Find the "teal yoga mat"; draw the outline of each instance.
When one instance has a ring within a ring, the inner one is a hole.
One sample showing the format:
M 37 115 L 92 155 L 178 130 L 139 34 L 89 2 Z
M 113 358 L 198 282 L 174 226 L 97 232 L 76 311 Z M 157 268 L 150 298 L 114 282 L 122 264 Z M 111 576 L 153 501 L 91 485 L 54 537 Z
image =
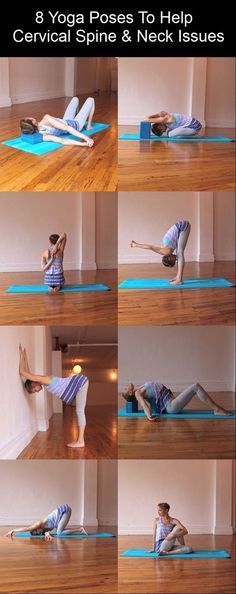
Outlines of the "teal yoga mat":
M 213 411 L 190 410 L 186 410 L 183 412 L 175 414 L 167 413 L 163 413 L 157 416 L 161 418 L 189 419 L 209 419 L 207 420 L 216 419 L 231 419 L 231 420 L 236 418 L 236 411 L 230 411 L 230 415 L 215 415 Z M 147 418 L 143 410 L 133 413 L 127 413 L 125 409 L 121 409 L 117 412 L 119 417 L 135 418 Z
M 80 532 L 71 534 L 65 532 L 60 535 L 54 534 L 53 535 L 54 538 L 83 538 L 81 539 L 90 538 L 104 538 L 115 537 L 115 535 L 111 533 L 106 532 L 96 533 L 91 533 L 87 535 L 82 534 L 78 533 Z M 19 532 L 14 535 L 15 537 L 22 538 L 44 538 L 44 535 L 39 535 L 33 536 L 28 532 Z
M 120 289 L 137 289 L 144 290 L 142 289 L 159 290 L 194 289 L 201 288 L 199 289 L 210 288 L 221 288 L 232 287 L 235 285 L 233 283 L 224 278 L 204 278 L 194 279 L 196 278 L 185 279 L 181 285 L 175 285 L 171 284 L 169 278 L 160 279 L 152 278 L 133 278 L 124 280 L 119 286 Z
M 60 291 L 60 293 L 76 292 L 103 291 L 110 291 L 109 287 L 103 284 L 73 284 L 71 285 L 65 285 Z M 44 285 L 13 285 L 8 288 L 6 292 L 14 294 L 19 293 L 23 294 L 30 293 L 40 293 L 49 294 L 48 286 Z
M 168 559 L 178 558 L 187 559 L 201 559 L 205 558 L 208 559 L 213 558 L 211 559 L 231 558 L 231 555 L 227 551 L 223 550 L 209 550 L 205 549 L 193 551 L 192 553 L 184 554 L 178 553 L 174 554 L 162 555 L 159 556 L 155 553 L 149 553 L 147 549 L 129 549 L 123 553 L 119 556 L 124 557 L 149 558 Z
M 48 153 L 63 147 L 65 145 L 55 142 L 42 142 L 35 144 L 30 144 L 26 142 L 22 141 L 21 137 L 18 137 L 2 142 L 2 144 L 26 152 L 40 156 L 44 155 Z M 91 130 L 82 130 L 82 133 L 88 136 L 92 136 L 97 133 L 107 129 L 111 124 L 106 124 L 95 122 Z M 76 140 L 79 138 L 69 134 L 63 135 L 64 138 L 70 138 Z M 82 148 L 81 146 L 77 148 Z
M 176 137 L 160 137 L 153 135 L 147 139 L 145 138 L 141 139 L 138 133 L 124 133 L 119 136 L 119 140 L 137 140 L 143 142 L 155 141 L 164 142 L 168 141 L 169 142 L 235 142 L 234 139 L 222 136 L 200 136 L 184 138 Z

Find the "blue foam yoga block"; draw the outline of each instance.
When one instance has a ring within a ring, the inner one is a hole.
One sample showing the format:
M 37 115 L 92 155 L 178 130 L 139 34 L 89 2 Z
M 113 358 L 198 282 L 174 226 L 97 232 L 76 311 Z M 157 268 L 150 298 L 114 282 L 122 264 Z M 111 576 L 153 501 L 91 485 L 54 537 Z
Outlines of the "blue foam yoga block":
M 159 415 L 155 415 L 159 418 L 164 418 L 171 419 L 169 418 L 182 419 L 209 419 L 207 420 L 216 419 L 214 420 L 223 419 L 229 419 L 231 420 L 236 418 L 236 410 L 228 411 L 231 413 L 228 415 L 214 415 L 214 411 L 202 410 L 188 410 L 186 409 L 179 413 L 163 413 Z M 118 410 L 118 417 L 137 418 L 147 418 L 143 410 L 139 410 L 136 412 L 131 413 L 127 412 L 125 408 Z M 154 412 L 151 413 L 155 416 Z
M 41 133 L 37 132 L 38 133 L 30 134 L 26 134 L 22 133 L 21 136 L 22 141 L 27 143 L 30 144 L 37 144 L 42 142 L 43 140 L 43 136 Z
M 202 549 L 196 550 L 191 553 L 185 554 L 181 553 L 162 555 L 157 555 L 157 553 L 151 553 L 146 549 L 129 549 L 123 553 L 119 556 L 124 557 L 149 558 L 164 559 L 182 558 L 183 559 L 197 559 L 197 558 L 201 559 L 206 558 L 206 559 L 213 558 L 217 559 L 218 558 L 231 558 L 231 555 L 225 550 L 212 550 Z
M 69 534 L 65 532 L 60 535 L 54 534 L 53 535 L 54 538 L 80 538 L 84 539 L 91 538 L 102 538 L 115 537 L 115 535 L 111 533 L 104 532 L 98 533 L 91 533 L 87 535 L 82 534 L 78 533 Z M 19 532 L 14 535 L 15 537 L 22 538 L 44 538 L 44 535 L 36 535 L 34 536 L 29 533 L 31 532 Z
M 175 290 L 192 289 L 217 288 L 221 288 L 232 287 L 235 285 L 231 282 L 224 278 L 213 277 L 211 278 L 196 278 L 190 279 L 186 278 L 181 285 L 175 285 L 171 284 L 169 278 L 139 278 L 127 279 L 119 285 L 119 289 L 137 289 L 144 290 L 142 289 L 159 290 Z
M 127 413 L 133 413 L 138 412 L 138 404 L 137 399 L 136 401 L 126 402 L 125 409 Z
M 150 139 L 151 131 L 151 122 L 141 121 L 140 126 L 140 139 L 145 140 Z
M 76 284 L 66 285 L 58 292 L 61 293 L 83 292 L 96 291 L 110 291 L 110 287 L 100 283 L 96 284 Z M 20 293 L 24 294 L 29 293 L 44 293 L 48 294 L 50 289 L 45 285 L 13 285 L 8 288 L 6 292 L 13 294 Z

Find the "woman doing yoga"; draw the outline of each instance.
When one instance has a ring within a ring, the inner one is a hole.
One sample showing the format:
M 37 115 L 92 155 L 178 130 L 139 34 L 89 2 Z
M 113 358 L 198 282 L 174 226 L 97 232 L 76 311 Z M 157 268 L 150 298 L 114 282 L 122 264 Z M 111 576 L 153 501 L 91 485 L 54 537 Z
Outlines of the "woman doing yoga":
M 92 120 L 95 109 L 95 103 L 92 97 L 87 98 L 81 109 L 78 112 L 79 100 L 77 97 L 73 97 L 70 102 L 66 110 L 62 119 L 54 117 L 48 114 L 45 115 L 39 123 L 34 117 L 26 117 L 20 120 L 20 126 L 22 134 L 33 134 L 37 132 L 42 133 L 42 141 L 50 141 L 60 143 L 66 145 L 85 146 L 92 147 L 94 143 L 92 139 L 81 132 L 86 127 L 87 131 L 92 128 Z M 66 134 L 70 134 L 78 138 L 78 140 L 62 137 Z
M 158 516 L 154 519 L 153 544 L 153 548 L 150 552 L 155 552 L 159 555 L 183 553 L 184 554 L 188 554 L 192 552 L 191 548 L 185 545 L 184 537 L 188 532 L 187 530 L 178 519 L 170 517 L 169 514 L 170 507 L 168 503 L 160 503 L 157 507 Z M 180 543 L 176 545 L 176 540 Z
M 178 137 L 183 138 L 192 137 L 196 135 L 201 131 L 202 125 L 196 118 L 182 114 L 176 113 L 169 113 L 165 111 L 161 111 L 158 113 L 150 116 L 146 119 L 152 124 L 151 129 L 153 133 L 158 136 Z
M 89 382 L 87 377 L 83 375 L 74 375 L 71 377 L 63 378 L 51 376 L 45 376 L 32 374 L 29 369 L 26 351 L 19 344 L 19 352 L 20 356 L 19 365 L 19 373 L 23 381 L 25 379 L 24 386 L 29 394 L 37 393 L 45 386 L 48 392 L 60 398 L 65 404 L 69 404 L 75 400 L 76 404 L 76 411 L 79 429 L 78 440 L 68 444 L 68 447 L 77 448 L 82 448 L 85 446 L 84 439 L 84 435 L 86 424 L 85 409 Z
M 53 534 L 58 534 L 56 535 L 79 533 L 86 535 L 88 535 L 82 526 L 74 530 L 69 529 L 65 530 L 70 518 L 72 511 L 68 504 L 62 504 L 56 508 L 49 514 L 43 519 L 41 519 L 29 526 L 19 528 L 11 530 L 5 535 L 8 537 L 13 537 L 16 533 L 25 532 L 30 532 L 32 536 L 37 536 L 44 535 L 45 540 L 52 541 L 53 539 Z
M 133 240 L 130 243 L 130 247 L 135 248 L 147 249 L 163 256 L 162 261 L 163 265 L 170 267 L 174 266 L 177 259 L 177 264 L 178 268 L 176 277 L 169 282 L 172 284 L 182 284 L 185 261 L 184 253 L 191 229 L 190 221 L 182 220 L 177 222 L 171 227 L 169 229 L 164 236 L 160 247 L 148 244 L 140 244 Z M 172 252 L 176 251 L 176 255 Z
M 64 252 L 66 244 L 67 238 L 66 233 L 64 233 L 60 236 L 56 234 L 50 235 L 49 240 L 50 244 L 48 249 L 44 251 L 41 257 L 41 269 L 45 272 L 44 279 L 44 284 L 48 286 L 49 292 L 56 293 L 63 287 L 65 280 L 64 278 L 63 263 Z
M 194 384 L 175 397 L 170 389 L 160 383 L 152 381 L 148 381 L 136 388 L 131 382 L 122 393 L 122 395 L 126 401 L 137 401 L 143 409 L 149 421 L 154 421 L 158 419 L 158 415 L 164 413 L 175 414 L 180 413 L 191 400 L 196 396 L 201 401 L 208 405 L 210 409 L 213 409 L 215 415 L 230 415 L 230 413 L 223 408 L 217 405 L 209 395 L 199 383 Z

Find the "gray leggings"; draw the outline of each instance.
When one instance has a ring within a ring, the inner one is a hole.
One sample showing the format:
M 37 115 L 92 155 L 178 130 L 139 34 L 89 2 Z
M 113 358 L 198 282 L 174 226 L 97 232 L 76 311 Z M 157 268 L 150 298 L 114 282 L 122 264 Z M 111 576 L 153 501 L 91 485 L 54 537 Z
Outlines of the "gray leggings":
M 179 413 L 192 399 L 195 395 L 203 402 L 209 402 L 208 394 L 200 384 L 197 383 L 192 385 L 168 403 L 166 407 L 166 413 Z
M 76 412 L 79 426 L 86 426 L 85 407 L 86 407 L 87 395 L 89 385 L 89 381 L 87 380 L 83 387 L 81 388 L 76 396 Z
M 178 553 L 182 553 L 187 554 L 192 552 L 192 548 L 185 545 L 184 537 L 177 534 L 179 529 L 176 525 L 171 532 L 170 534 L 174 536 L 173 537 L 170 541 L 164 540 L 162 543 L 160 547 L 159 553 L 171 552 L 174 554 L 178 552 Z M 176 541 L 177 540 L 179 544 L 175 545 Z
M 182 231 L 181 232 L 179 236 L 178 241 L 176 252 L 177 260 L 178 265 L 184 265 L 185 261 L 184 254 L 184 252 L 188 239 L 191 229 L 191 225 L 189 224 L 186 230 Z
M 67 107 L 62 120 L 74 120 L 78 122 L 79 126 L 79 132 L 83 129 L 87 120 L 90 115 L 93 116 L 95 109 L 95 103 L 94 98 L 88 97 L 85 101 L 81 109 L 78 112 L 79 105 L 79 101 L 78 97 L 73 97 Z
M 57 527 L 50 531 L 51 534 L 61 534 L 64 530 L 64 529 L 67 525 L 70 519 L 72 511 L 71 508 L 67 511 L 69 512 L 64 512 L 64 513 L 61 518 Z M 67 531 L 65 532 L 69 532 L 71 531 Z
M 179 127 L 169 131 L 168 137 L 175 137 L 179 136 L 184 137 L 193 136 L 197 135 L 199 130 L 187 127 Z

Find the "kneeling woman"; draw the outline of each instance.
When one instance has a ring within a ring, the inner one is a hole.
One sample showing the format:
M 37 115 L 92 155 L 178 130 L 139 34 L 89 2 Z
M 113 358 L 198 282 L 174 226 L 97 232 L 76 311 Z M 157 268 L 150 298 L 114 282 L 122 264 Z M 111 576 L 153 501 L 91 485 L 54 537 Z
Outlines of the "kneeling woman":
M 169 514 L 170 507 L 168 503 L 159 503 L 157 509 L 158 515 L 154 521 L 153 544 L 153 550 L 149 552 L 155 552 L 159 555 L 183 553 L 181 554 L 188 554 L 192 552 L 191 548 L 185 545 L 184 537 L 188 532 L 187 530 L 178 519 L 170 517 Z M 176 539 L 178 543 L 176 546 Z
M 196 136 L 202 128 L 202 124 L 195 118 L 184 114 L 174 113 L 169 113 L 165 111 L 162 111 L 158 113 L 150 116 L 149 115 L 148 120 L 152 124 L 151 128 L 154 135 L 165 137 L 166 136 L 171 137 L 175 137 L 184 138 Z
M 26 117 L 20 120 L 20 124 L 21 132 L 25 134 L 33 134 L 37 132 L 42 133 L 42 141 L 50 141 L 60 143 L 66 145 L 85 146 L 92 147 L 94 143 L 92 139 L 81 132 L 84 128 L 88 129 L 92 129 L 92 120 L 95 109 L 95 103 L 93 98 L 88 97 L 82 107 L 78 112 L 79 100 L 77 97 L 73 97 L 70 102 L 66 110 L 62 119 L 54 117 L 48 114 L 45 115 L 39 123 L 34 117 Z M 66 134 L 70 134 L 77 137 L 79 139 L 77 140 L 62 137 Z
M 127 400 L 132 401 L 138 400 L 138 402 L 143 409 L 149 421 L 154 421 L 159 417 L 157 416 L 164 413 L 175 414 L 180 413 L 193 398 L 195 395 L 201 401 L 209 405 L 209 408 L 214 410 L 214 415 L 227 415 L 231 414 L 223 408 L 218 406 L 200 384 L 197 383 L 192 385 L 177 396 L 175 397 L 169 388 L 160 383 L 152 381 L 148 381 L 136 388 L 132 383 L 127 386 L 121 395 Z
M 33 536 L 37 536 L 44 535 L 46 540 L 53 540 L 53 534 L 61 535 L 62 534 L 71 534 L 79 532 L 79 533 L 87 535 L 86 531 L 84 530 L 83 526 L 81 526 L 75 530 L 67 529 L 66 531 L 65 529 L 70 519 L 72 511 L 68 504 L 62 504 L 56 508 L 48 515 L 44 518 L 29 526 L 15 529 L 9 531 L 6 535 L 13 537 L 16 533 L 25 532 L 29 532 Z
M 83 375 L 76 375 L 66 378 L 37 375 L 30 373 L 26 352 L 20 345 L 19 348 L 20 353 L 19 372 L 22 379 L 26 380 L 23 385 L 29 394 L 40 392 L 45 385 L 48 392 L 60 398 L 64 403 L 69 404 L 76 400 L 76 412 L 78 421 L 79 431 L 78 439 L 74 442 L 67 444 L 69 447 L 78 448 L 82 448 L 85 446 L 84 439 L 84 435 L 86 424 L 85 410 L 89 383 L 88 378 Z
M 64 252 L 66 244 L 67 239 L 66 232 L 61 235 L 55 234 L 50 235 L 49 240 L 50 244 L 48 249 L 44 251 L 41 257 L 41 269 L 45 272 L 44 279 L 44 284 L 47 285 L 48 289 L 50 293 L 57 293 L 63 286 L 65 281 L 64 277 L 63 264 Z

